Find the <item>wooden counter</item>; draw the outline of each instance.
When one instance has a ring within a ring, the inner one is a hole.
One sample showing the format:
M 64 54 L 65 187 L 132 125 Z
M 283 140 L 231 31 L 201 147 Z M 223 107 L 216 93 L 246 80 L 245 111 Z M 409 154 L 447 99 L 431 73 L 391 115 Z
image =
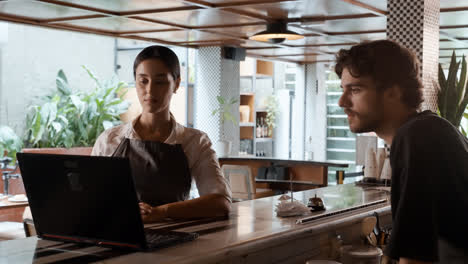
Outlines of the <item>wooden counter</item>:
M 260 167 L 266 167 L 273 165 L 286 166 L 290 168 L 290 173 L 295 183 L 293 187 L 294 191 L 311 189 L 317 187 L 324 187 L 328 185 L 328 167 L 332 166 L 335 167 L 340 167 L 347 168 L 348 164 L 328 162 L 324 161 L 300 160 L 278 159 L 266 157 L 220 157 L 219 162 L 221 166 L 225 164 L 240 165 L 245 165 L 249 166 L 254 177 L 257 178 L 257 172 Z M 289 190 L 289 184 L 271 181 L 266 183 L 263 179 L 257 182 L 257 188 L 265 188 L 272 189 Z
M 74 263 L 101 261 L 100 263 L 281 263 L 304 263 L 306 259 L 328 259 L 330 252 L 329 240 L 337 235 L 341 235 L 345 243 L 349 243 L 359 237 L 361 219 L 377 211 L 381 216 L 381 222 L 386 223 L 390 217 L 390 206 L 388 202 L 315 220 L 305 224 L 296 224 L 296 220 L 305 216 L 284 218 L 277 217 L 274 210 L 280 196 L 257 199 L 233 204 L 232 211 L 229 219 L 211 222 L 196 221 L 181 223 L 165 223 L 153 225 L 154 228 L 170 228 L 174 230 L 199 232 L 200 237 L 194 241 L 147 253 L 139 252 L 135 253 L 125 252 L 96 247 L 85 247 L 44 240 L 38 240 L 34 237 L 24 239 L 0 242 L 0 263 L 27 263 L 36 262 L 45 263 L 73 258 Z M 383 198 L 388 198 L 388 192 L 369 189 L 362 189 L 353 185 L 342 185 L 294 193 L 294 197 L 300 201 L 305 202 L 316 194 L 323 198 L 328 212 L 362 202 L 374 201 Z M 319 212 L 310 215 L 323 214 Z
M 23 221 L 22 216 L 25 209 L 28 206 L 28 202 L 10 202 L 6 196 L 0 198 L 0 221 L 4 221 L 21 222 Z

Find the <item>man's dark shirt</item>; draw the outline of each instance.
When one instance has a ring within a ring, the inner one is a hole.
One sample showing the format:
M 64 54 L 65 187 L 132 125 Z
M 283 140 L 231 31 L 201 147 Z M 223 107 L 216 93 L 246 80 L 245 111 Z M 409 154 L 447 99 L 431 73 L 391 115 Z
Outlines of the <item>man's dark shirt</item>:
M 429 111 L 425 111 L 413 117 L 398 129 L 391 146 L 390 159 L 392 170 L 392 191 L 391 198 L 393 225 L 390 242 L 386 249 L 386 254 L 395 259 L 402 257 L 424 261 L 438 261 L 444 263 L 448 262 L 446 254 L 453 249 L 458 254 L 464 255 L 466 262 L 468 253 L 468 140 L 452 124 Z M 448 251 L 444 245 L 449 245 Z

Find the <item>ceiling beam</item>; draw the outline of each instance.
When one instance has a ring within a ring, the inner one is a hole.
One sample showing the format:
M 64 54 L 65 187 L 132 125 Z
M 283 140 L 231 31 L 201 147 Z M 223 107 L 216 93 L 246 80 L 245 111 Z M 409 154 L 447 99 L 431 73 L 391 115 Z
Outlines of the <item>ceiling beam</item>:
M 468 24 L 463 24 L 465 25 L 452 25 L 440 26 L 440 29 L 451 29 L 464 28 L 468 28 Z
M 464 6 L 466 7 L 462 7 L 446 8 L 440 8 L 440 11 L 441 13 L 450 12 L 467 11 L 468 10 L 468 6 Z

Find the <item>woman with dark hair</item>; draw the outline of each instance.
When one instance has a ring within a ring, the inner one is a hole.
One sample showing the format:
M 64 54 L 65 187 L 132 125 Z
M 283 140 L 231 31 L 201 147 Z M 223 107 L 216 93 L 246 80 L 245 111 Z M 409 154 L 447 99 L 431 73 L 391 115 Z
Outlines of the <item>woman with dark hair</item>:
M 140 209 L 144 223 L 153 222 L 168 218 L 177 219 L 221 216 L 229 214 L 231 202 L 231 192 L 228 184 L 222 173 L 210 140 L 206 134 L 198 130 L 185 127 L 177 123 L 169 109 L 172 94 L 176 93 L 180 83 L 180 68 L 179 61 L 175 53 L 168 48 L 154 45 L 146 48 L 137 55 L 133 68 L 137 94 L 143 112 L 131 122 L 108 129 L 101 134 L 94 145 L 92 155 L 125 157 L 129 158 L 136 189 L 140 200 Z M 188 200 L 191 187 L 192 179 L 195 181 L 200 197 Z

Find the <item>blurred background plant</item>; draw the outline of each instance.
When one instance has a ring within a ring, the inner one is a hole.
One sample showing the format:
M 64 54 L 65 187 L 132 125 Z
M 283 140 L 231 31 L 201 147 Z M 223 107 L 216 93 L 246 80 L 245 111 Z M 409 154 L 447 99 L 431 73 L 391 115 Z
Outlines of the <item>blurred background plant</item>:
M 15 133 L 13 129 L 8 126 L 0 126 L 0 158 L 3 158 L 5 156 L 12 158 L 12 163 L 14 163 L 16 159 L 16 153 L 22 149 L 22 141 L 20 137 Z
M 215 114 L 219 113 L 222 127 L 224 127 L 225 122 L 228 121 L 233 123 L 234 124 L 236 123 L 236 119 L 234 117 L 233 112 L 232 114 L 234 104 L 238 103 L 238 99 L 234 97 L 227 99 L 221 96 L 217 96 L 217 100 L 219 104 L 218 108 L 214 109 L 212 113 L 212 116 L 217 115 Z M 224 140 L 224 129 L 221 129 L 222 133 L 222 137 Z
M 57 90 L 51 95 L 45 97 L 43 103 L 30 106 L 31 112 L 26 119 L 25 144 L 29 147 L 64 147 L 68 148 L 78 146 L 92 146 L 100 134 L 105 130 L 121 123 L 120 118 L 120 114 L 126 112 L 130 103 L 122 99 L 125 94 L 124 89 L 127 89 L 127 84 L 120 81 L 115 77 L 110 80 L 100 81 L 90 70 L 83 66 L 83 68 L 94 81 L 96 86 L 93 91 L 87 93 L 73 90 L 70 85 L 63 70 L 59 70 L 56 79 L 56 86 Z
M 267 124 L 268 128 L 268 136 L 271 137 L 272 135 L 273 128 L 277 127 L 276 126 L 276 119 L 279 109 L 279 107 L 277 99 L 274 95 L 269 95 L 265 100 L 266 109 L 267 113 L 266 115 L 265 122 Z
M 439 65 L 438 83 L 434 83 L 438 88 L 438 114 L 449 121 L 456 127 L 460 129 L 465 136 L 467 131 L 465 127 L 461 126 L 462 117 L 468 118 L 468 114 L 465 113 L 468 103 L 468 91 L 466 90 L 467 66 L 465 57 L 463 54 L 461 61 L 457 61 L 455 51 L 453 51 L 447 74 L 447 78 L 441 65 Z M 459 68 L 461 63 L 461 69 Z

